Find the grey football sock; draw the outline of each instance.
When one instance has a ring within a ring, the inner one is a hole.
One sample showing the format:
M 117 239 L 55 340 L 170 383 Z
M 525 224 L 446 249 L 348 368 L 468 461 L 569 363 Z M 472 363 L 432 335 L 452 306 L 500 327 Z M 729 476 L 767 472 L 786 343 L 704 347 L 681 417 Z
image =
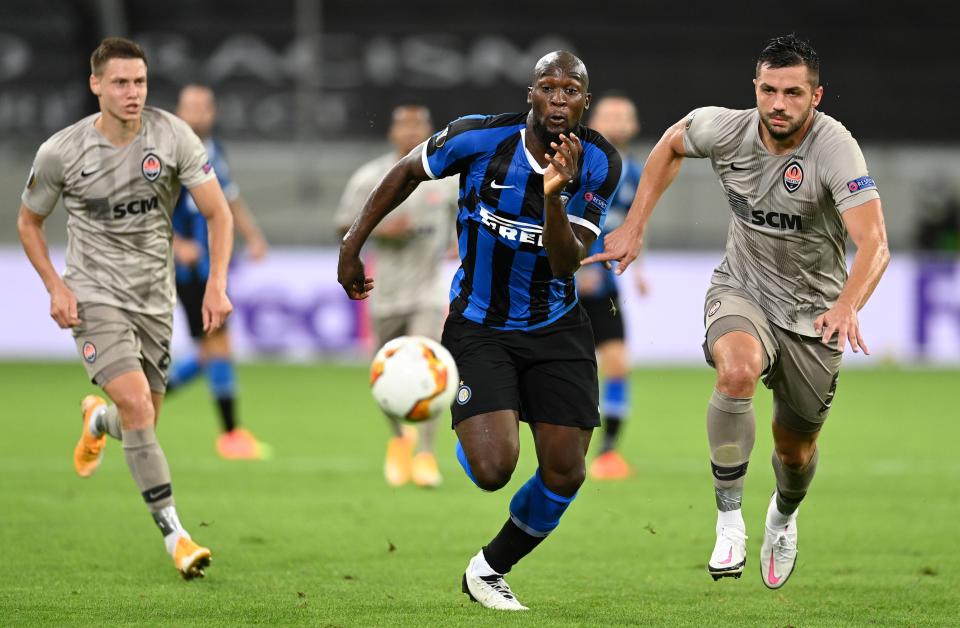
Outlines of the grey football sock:
M 784 515 L 791 515 L 796 511 L 807 492 L 809 486 L 815 474 L 819 456 L 819 448 L 816 448 L 810 462 L 803 469 L 795 469 L 782 464 L 775 450 L 772 456 L 772 462 L 775 474 L 777 487 L 776 496 L 777 510 Z
M 737 510 L 741 508 L 743 486 L 749 459 L 755 440 L 755 418 L 751 398 L 737 398 L 728 396 L 715 389 L 709 403 L 707 415 L 707 428 L 717 508 L 721 511 Z
M 155 431 L 153 427 L 139 430 L 124 430 L 122 435 L 124 454 L 132 476 L 151 513 L 155 514 L 174 504 L 169 468 L 162 450 L 156 438 Z
M 122 440 L 122 431 L 118 408 L 113 404 L 109 404 L 96 419 L 97 424 L 96 427 L 101 433 L 105 433 L 117 440 Z

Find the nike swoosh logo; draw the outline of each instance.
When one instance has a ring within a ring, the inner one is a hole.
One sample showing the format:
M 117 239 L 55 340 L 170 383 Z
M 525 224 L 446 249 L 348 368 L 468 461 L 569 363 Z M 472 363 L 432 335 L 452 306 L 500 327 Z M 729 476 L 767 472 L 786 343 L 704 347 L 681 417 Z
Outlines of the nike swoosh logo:
M 770 584 L 774 585 L 780 582 L 780 578 L 776 577 L 774 562 L 774 556 L 775 555 L 771 554 L 770 559 L 768 570 L 768 580 Z
M 725 560 L 720 562 L 719 564 L 729 564 L 732 560 L 732 546 L 729 551 L 728 556 Z
M 81 173 L 80 173 L 82 177 L 86 177 L 91 175 L 99 171 L 99 169 L 94 169 L 96 170 L 86 171 L 81 170 Z
M 491 181 L 491 187 L 494 189 L 508 189 L 516 187 L 512 185 L 507 186 L 505 185 L 498 185 L 495 181 Z
M 736 171 L 744 171 L 749 170 L 752 168 L 744 167 L 739 167 L 735 164 L 731 164 L 730 166 L 731 170 Z

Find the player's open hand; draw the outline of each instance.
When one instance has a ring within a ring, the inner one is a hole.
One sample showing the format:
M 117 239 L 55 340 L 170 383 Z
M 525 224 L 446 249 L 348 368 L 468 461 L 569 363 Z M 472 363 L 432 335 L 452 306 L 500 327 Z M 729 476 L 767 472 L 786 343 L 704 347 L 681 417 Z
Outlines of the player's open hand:
M 232 311 L 233 307 L 226 293 L 225 288 L 215 286 L 208 282 L 205 292 L 202 307 L 202 311 L 203 329 L 207 334 L 211 334 L 222 327 L 229 315 Z
M 559 138 L 560 142 L 551 142 L 550 146 L 555 152 L 553 156 L 545 153 L 545 158 L 550 162 L 544 173 L 544 194 L 547 196 L 559 194 L 567 184 L 577 178 L 579 174 L 579 164 L 583 149 L 579 139 L 574 133 L 568 135 L 560 134 Z
M 50 314 L 59 327 L 63 329 L 71 328 L 81 323 L 78 314 L 77 300 L 74 294 L 66 284 L 61 281 L 50 291 Z
M 367 299 L 374 286 L 374 278 L 366 276 L 364 266 L 358 255 L 347 253 L 341 248 L 337 271 L 338 275 L 338 281 L 344 289 L 350 299 L 357 300 Z
M 638 232 L 625 223 L 607 234 L 603 239 L 604 248 L 602 252 L 587 257 L 581 261 L 581 265 L 599 262 L 603 262 L 608 269 L 612 267 L 610 263 L 617 260 L 618 264 L 615 270 L 616 275 L 621 275 L 632 262 L 638 257 L 642 244 L 642 232 Z
M 862 349 L 864 354 L 869 356 L 870 352 L 860 332 L 858 319 L 856 311 L 852 306 L 838 302 L 834 307 L 817 317 L 814 322 L 814 331 L 821 336 L 821 341 L 829 346 L 835 333 L 837 337 L 836 350 L 844 352 L 845 345 L 848 340 L 852 349 L 855 354 Z

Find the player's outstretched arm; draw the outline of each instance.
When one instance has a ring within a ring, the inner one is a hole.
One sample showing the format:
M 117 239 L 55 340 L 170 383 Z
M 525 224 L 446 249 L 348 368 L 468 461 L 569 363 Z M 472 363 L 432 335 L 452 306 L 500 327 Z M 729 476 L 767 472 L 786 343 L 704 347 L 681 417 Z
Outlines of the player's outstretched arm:
M 41 278 L 50 296 L 50 314 L 60 328 L 70 328 L 80 323 L 75 295 L 67 286 L 54 267 L 50 259 L 43 229 L 45 217 L 32 211 L 22 203 L 18 214 L 17 225 L 19 237 L 26 255 Z
M 617 274 L 621 274 L 636 258 L 639 254 L 646 226 L 656 204 L 679 172 L 685 154 L 684 143 L 684 132 L 687 120 L 681 120 L 667 130 L 652 150 L 643 170 L 638 188 L 624 223 L 604 237 L 604 251 L 583 259 L 582 264 L 618 261 Z
M 351 299 L 357 300 L 367 298 L 374 285 L 373 278 L 365 275 L 364 266 L 359 256 L 361 249 L 373 230 L 385 216 L 407 198 L 420 183 L 430 178 L 424 170 L 421 159 L 423 148 L 422 143 L 397 162 L 368 196 L 359 214 L 345 234 L 341 242 L 338 266 L 338 281 Z
M 890 260 L 890 256 L 880 198 L 871 200 L 849 209 L 842 214 L 845 226 L 857 249 L 849 277 L 834 306 L 814 320 L 814 330 L 822 336 L 822 341 L 827 345 L 835 333 L 837 334 L 837 349 L 842 352 L 848 339 L 854 353 L 862 349 L 866 355 L 870 353 L 860 331 L 857 313 L 866 303 L 876 287 Z
M 209 233 L 210 269 L 202 307 L 204 331 L 211 333 L 221 327 L 232 310 L 232 305 L 226 293 L 227 283 L 227 272 L 233 244 L 233 218 L 228 204 L 218 181 L 214 178 L 188 189 L 197 207 L 207 221 Z

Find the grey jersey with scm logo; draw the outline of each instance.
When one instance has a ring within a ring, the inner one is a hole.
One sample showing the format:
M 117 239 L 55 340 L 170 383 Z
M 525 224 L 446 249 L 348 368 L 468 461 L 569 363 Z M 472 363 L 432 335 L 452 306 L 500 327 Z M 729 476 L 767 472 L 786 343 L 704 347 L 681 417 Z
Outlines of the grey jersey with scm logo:
M 841 216 L 844 211 L 879 197 L 858 144 L 843 124 L 816 110 L 813 123 L 801 143 L 789 154 L 773 155 L 763 146 L 759 131 L 760 119 L 758 111 L 705 107 L 693 111 L 687 119 L 684 141 L 686 156 L 710 159 L 732 212 L 724 258 L 712 276 L 711 283 L 746 291 L 776 325 L 804 336 L 815 336 L 813 320 L 834 305 L 847 279 L 845 252 L 846 230 Z
M 103 303 L 136 312 L 157 315 L 171 313 L 175 305 L 171 216 L 182 185 L 190 188 L 215 178 L 201 141 L 184 121 L 163 110 L 147 107 L 142 112 L 140 131 L 128 145 L 117 149 L 93 126 L 100 114 L 96 113 L 56 133 L 39 147 L 22 199 L 23 204 L 38 215 L 50 215 L 61 196 L 68 215 L 67 229 L 68 241 L 64 279 L 80 303 Z

